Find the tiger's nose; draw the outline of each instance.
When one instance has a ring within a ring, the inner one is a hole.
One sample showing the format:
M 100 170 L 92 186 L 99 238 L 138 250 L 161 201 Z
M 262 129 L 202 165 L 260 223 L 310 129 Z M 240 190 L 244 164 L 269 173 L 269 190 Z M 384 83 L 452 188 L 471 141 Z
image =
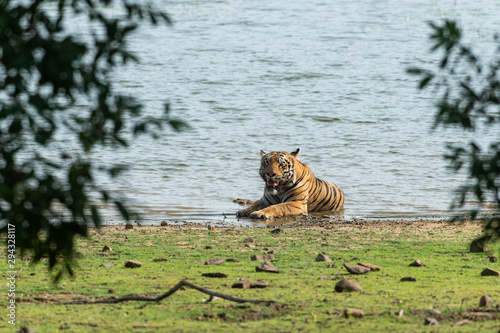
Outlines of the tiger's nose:
M 275 177 L 276 175 L 276 173 L 272 172 L 267 172 L 267 175 L 270 177 Z

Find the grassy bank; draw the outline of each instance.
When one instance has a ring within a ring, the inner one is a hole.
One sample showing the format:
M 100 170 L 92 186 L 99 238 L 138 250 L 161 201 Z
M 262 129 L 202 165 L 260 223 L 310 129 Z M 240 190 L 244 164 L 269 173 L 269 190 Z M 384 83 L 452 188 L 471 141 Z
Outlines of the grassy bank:
M 500 263 L 491 263 L 485 253 L 469 253 L 469 241 L 481 233 L 478 224 L 448 224 L 444 222 L 367 222 L 331 223 L 323 219 L 282 226 L 279 232 L 272 233 L 273 228 L 217 228 L 211 231 L 204 226 L 145 226 L 127 230 L 122 226 L 107 227 L 92 232 L 91 239 L 78 239 L 78 250 L 81 254 L 75 279 L 65 279 L 58 285 L 52 285 L 43 263 L 34 266 L 25 261 L 17 260 L 17 328 L 4 330 L 11 333 L 23 326 L 33 327 L 39 332 L 235 332 L 349 331 L 442 332 L 479 332 L 499 330 L 500 278 L 480 275 L 485 266 L 499 271 Z M 168 290 L 184 278 L 208 289 L 248 299 L 275 300 L 279 305 L 268 306 L 219 300 L 203 302 L 209 296 L 192 289 L 181 290 L 160 302 L 129 302 L 114 304 L 61 305 L 56 303 L 80 299 L 99 299 L 134 294 L 156 296 Z M 274 249 L 273 264 L 281 273 L 257 272 L 255 268 L 260 262 L 251 260 L 251 255 L 263 255 Z M 380 265 L 381 270 L 359 275 L 350 275 L 342 264 L 355 264 L 359 262 Z M 232 284 L 241 277 L 251 280 L 261 280 L 269 283 L 269 287 L 262 289 L 233 289 Z M 335 292 L 334 286 L 342 278 L 355 281 L 364 289 L 360 292 Z M 364 318 L 345 317 L 340 314 L 346 307 L 364 310 Z M 490 295 L 494 306 L 479 309 L 479 300 L 482 295 Z M 142 268 L 124 268 L 126 260 L 140 261 Z M 206 260 L 223 257 L 226 261 L 219 265 L 205 265 Z M 440 323 L 436 326 L 423 326 L 426 317 L 434 317 Z M 225 273 L 227 278 L 204 278 L 203 273 Z M 325 253 L 332 262 L 315 262 L 318 253 Z M 419 258 L 425 266 L 416 268 L 408 265 Z M 400 282 L 401 277 L 415 277 L 416 282 Z M 5 314 L 6 297 L 4 292 L 0 305 Z M 3 313 L 1 327 L 10 327 Z M 112 251 L 102 252 L 104 245 L 112 246 Z M 1 265 L 3 271 L 9 271 L 4 260 Z M 470 321 L 460 326 L 453 326 L 465 319 Z M 499 247 L 489 247 L 497 256 Z

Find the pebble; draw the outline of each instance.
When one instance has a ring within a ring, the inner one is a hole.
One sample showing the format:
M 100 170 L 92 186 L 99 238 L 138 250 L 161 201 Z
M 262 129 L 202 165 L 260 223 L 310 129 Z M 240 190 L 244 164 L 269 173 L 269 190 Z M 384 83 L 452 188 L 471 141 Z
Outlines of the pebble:
M 259 272 L 263 272 L 278 273 L 280 272 L 271 262 L 267 261 L 262 264 L 256 267 L 256 271 Z
M 491 298 L 487 295 L 482 295 L 479 302 L 479 307 L 489 307 L 493 306 L 493 302 Z
M 349 318 L 350 316 L 358 318 L 363 318 L 364 314 L 364 311 L 360 309 L 350 308 L 345 308 L 342 313 L 345 317 L 345 318 Z
M 409 265 L 409 266 L 414 267 L 420 267 L 424 266 L 422 262 L 418 259 L 416 259 L 416 260 Z
M 344 266 L 350 274 L 354 274 L 358 275 L 360 274 L 364 274 L 371 271 L 371 269 L 363 266 L 358 265 L 354 265 L 344 264 Z
M 125 265 L 126 268 L 137 268 L 142 266 L 142 263 L 137 261 L 132 261 L 130 260 L 126 262 Z
M 360 285 L 353 281 L 347 280 L 340 280 L 335 286 L 335 291 L 339 292 L 348 291 L 350 292 L 355 291 L 355 292 L 363 290 L 362 289 L 362 287 Z
M 315 260 L 317 262 L 321 262 L 326 261 L 324 262 L 329 262 L 333 261 L 326 255 L 321 253 L 319 254 L 318 255 Z
M 495 270 L 488 268 L 486 268 L 481 272 L 481 276 L 500 276 L 500 271 Z
M 402 282 L 416 282 L 416 278 L 415 277 L 411 277 L 412 276 L 408 277 L 404 277 L 399 280 Z

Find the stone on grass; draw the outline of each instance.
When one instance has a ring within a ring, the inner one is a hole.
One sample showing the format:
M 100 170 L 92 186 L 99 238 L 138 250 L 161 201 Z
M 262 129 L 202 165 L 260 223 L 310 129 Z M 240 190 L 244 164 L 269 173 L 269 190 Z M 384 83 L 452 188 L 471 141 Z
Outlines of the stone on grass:
M 464 319 L 466 320 L 461 320 L 457 322 L 454 324 L 452 325 L 456 327 L 457 326 L 462 326 L 467 324 L 471 324 L 474 323 L 470 320 Z
M 23 327 L 17 332 L 24 333 L 35 333 L 37 332 L 35 328 L 31 327 Z
M 270 254 L 262 256 L 258 255 L 255 255 L 251 256 L 251 260 L 254 261 L 270 261 L 274 260 L 274 255 Z
M 125 265 L 126 268 L 137 268 L 142 266 L 142 263 L 141 262 L 129 260 L 129 261 L 126 262 Z
M 204 273 L 201 275 L 205 277 L 216 278 L 227 278 L 228 276 L 229 275 L 222 273 L 216 272 L 214 273 Z
M 372 271 L 380 271 L 381 268 L 378 266 L 372 264 L 366 263 L 358 263 L 358 265 L 369 268 Z
M 284 232 L 283 229 L 279 228 L 278 228 L 271 230 L 270 233 L 273 234 L 283 233 Z
M 209 231 L 215 231 L 216 230 L 214 226 L 211 224 L 209 224 L 207 228 L 208 228 Z
M 103 266 L 106 267 L 110 267 L 115 266 L 116 263 L 114 262 L 107 262 L 109 263 L 104 263 Z
M 166 221 L 162 221 L 160 225 L 161 226 L 168 226 L 168 223 Z
M 353 265 L 345 264 L 344 262 L 344 266 L 350 274 L 354 274 L 358 275 L 360 274 L 364 274 L 371 271 L 371 269 L 363 266 L 357 265 Z
M 478 240 L 473 240 L 470 246 L 470 252 L 473 253 L 478 253 L 487 252 L 488 250 L 488 245 L 486 244 L 482 241 Z
M 493 306 L 493 302 L 489 296 L 487 295 L 482 295 L 479 302 L 479 307 L 489 307 Z
M 328 276 L 321 276 L 320 275 L 319 280 L 332 280 L 332 277 Z
M 262 264 L 256 267 L 256 271 L 259 272 L 263 272 L 278 273 L 280 272 L 271 262 L 267 261 Z
M 430 309 L 425 311 L 428 315 L 436 317 L 439 317 L 441 315 L 441 311 L 434 309 Z
M 107 245 L 105 245 L 101 251 L 104 252 L 111 252 L 113 251 L 112 247 L 111 247 Z
M 424 325 L 429 326 L 434 325 L 438 325 L 438 321 L 434 318 L 430 318 L 430 317 L 425 319 Z
M 347 308 L 343 310 L 342 314 L 343 314 L 345 318 L 354 317 L 359 318 L 363 318 L 364 314 L 364 311 L 360 309 L 351 308 Z
M 256 240 L 252 237 L 250 237 L 246 238 L 243 242 L 244 243 L 254 243 L 255 241 Z
M 399 280 L 402 282 L 416 282 L 416 278 L 415 277 L 411 277 L 412 276 L 408 277 L 404 277 Z
M 168 262 L 169 260 L 169 259 L 161 257 L 153 259 L 153 262 Z
M 500 276 L 500 271 L 495 270 L 488 268 L 486 268 L 481 272 L 481 276 Z
M 250 287 L 250 281 L 248 279 L 244 278 L 240 278 L 239 280 L 234 283 L 233 282 L 232 288 L 246 289 Z
M 361 291 L 362 289 L 362 287 L 360 285 L 353 281 L 347 280 L 342 280 L 338 282 L 337 282 L 335 286 L 335 291 L 340 292 L 348 291 L 349 292 L 353 292 Z
M 214 258 L 207 260 L 205 263 L 205 265 L 219 265 L 225 262 L 225 259 L 221 258 Z
M 261 280 L 250 281 L 250 288 L 260 288 L 258 289 L 267 288 L 269 285 L 269 283 Z
M 329 262 L 333 261 L 326 255 L 321 253 L 319 254 L 318 255 L 315 260 L 317 262 L 322 262 L 324 261 Z
M 410 264 L 409 265 L 409 266 L 414 267 L 421 267 L 425 265 L 418 259 L 415 260 L 415 261 Z
M 494 256 L 490 256 L 489 258 L 490 262 L 495 263 L 493 262 L 498 262 L 498 257 Z
M 125 229 L 133 229 L 134 227 L 132 223 L 128 223 L 125 225 Z
M 274 255 L 278 253 L 278 250 L 276 249 L 274 249 L 267 252 L 267 254 L 269 254 Z

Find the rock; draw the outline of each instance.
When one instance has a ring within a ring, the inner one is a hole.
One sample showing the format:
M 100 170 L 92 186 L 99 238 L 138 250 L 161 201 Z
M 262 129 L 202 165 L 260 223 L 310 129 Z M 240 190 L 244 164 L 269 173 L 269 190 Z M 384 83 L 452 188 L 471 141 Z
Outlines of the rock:
M 372 271 L 380 271 L 381 269 L 380 267 L 372 264 L 366 263 L 358 263 L 358 265 L 369 268 Z
M 411 277 L 412 276 L 408 277 L 404 277 L 399 280 L 402 282 L 416 282 L 416 278 L 415 277 Z
M 269 251 L 268 250 L 267 254 L 271 254 L 274 255 L 278 253 L 278 250 L 274 249 Z
M 494 263 L 497 262 L 498 262 L 498 257 L 494 256 L 490 256 L 489 258 L 490 262 Z
M 283 229 L 279 228 L 278 228 L 271 230 L 270 233 L 273 234 L 283 233 L 284 232 Z
M 109 263 L 104 263 L 103 266 L 106 267 L 111 267 L 116 265 L 116 263 L 114 262 L 107 262 Z
M 128 223 L 125 225 L 125 229 L 133 229 L 134 227 L 132 223 Z
M 211 231 L 215 231 L 216 230 L 214 226 L 211 224 L 208 225 L 208 230 Z
M 232 258 L 228 258 L 227 260 L 226 258 L 226 262 L 240 262 L 236 259 Z
M 207 260 L 205 263 L 205 265 L 219 265 L 225 262 L 225 259 L 219 258 L 214 258 Z
M 105 245 L 101 251 L 104 252 L 111 252 L 114 250 L 110 247 L 111 246 Z
M 246 289 L 250 287 L 250 281 L 248 279 L 244 278 L 240 278 L 239 280 L 234 283 L 233 282 L 232 288 Z
M 211 246 L 205 246 L 205 248 L 203 249 L 210 250 L 214 248 Z
M 418 259 L 416 259 L 416 260 L 409 265 L 409 266 L 414 267 L 421 267 L 425 265 Z
M 270 261 L 274 260 L 274 255 L 270 254 L 262 256 L 256 255 L 251 256 L 251 260 L 254 261 Z
M 337 282 L 335 286 L 335 291 L 339 292 L 348 291 L 350 292 L 355 291 L 361 291 L 362 289 L 362 287 L 360 285 L 353 281 L 347 280 L 342 280 L 338 282 Z
M 317 262 L 321 262 L 326 261 L 324 262 L 329 262 L 333 261 L 326 255 L 321 253 L 319 254 L 318 255 L 315 260 Z
M 487 295 L 482 295 L 479 302 L 479 307 L 489 307 L 493 306 L 493 302 L 489 296 Z
M 142 266 L 142 263 L 137 261 L 132 261 L 130 260 L 126 262 L 125 265 L 126 268 L 137 268 Z
M 267 261 L 262 264 L 256 267 L 256 271 L 259 272 L 263 272 L 278 273 L 280 272 L 271 262 Z
M 255 241 L 256 240 L 252 237 L 250 237 L 246 238 L 243 242 L 244 243 L 254 243 Z
M 488 268 L 486 268 L 481 272 L 481 276 L 500 276 L 500 271 L 495 270 Z
M 23 327 L 17 332 L 22 333 L 36 333 L 36 329 L 32 327 Z
M 470 246 L 470 252 L 472 253 L 476 253 L 487 252 L 488 250 L 488 245 L 483 242 L 484 241 L 478 240 L 473 240 Z
M 221 273 L 215 272 L 217 273 L 204 273 L 201 275 L 205 277 L 216 278 L 227 278 L 228 276 L 227 274 Z
M 116 290 L 112 289 L 108 289 L 108 293 L 112 294 L 116 293 Z
M 454 326 L 457 327 L 455 326 L 460 326 L 473 323 L 472 321 L 466 319 L 464 320 L 459 321 L 452 325 Z
M 345 318 L 349 318 L 350 316 L 358 318 L 363 318 L 364 314 L 364 311 L 360 309 L 350 308 L 345 308 L 342 313 L 345 317 Z
M 321 276 L 320 275 L 319 280 L 332 280 L 332 277 L 328 276 Z
M 250 288 L 259 288 L 259 289 L 263 288 L 267 288 L 269 285 L 269 283 L 261 280 L 250 281 Z
M 166 221 L 162 221 L 160 224 L 160 226 L 168 226 L 168 223 Z
M 328 268 L 336 268 L 336 265 L 334 264 L 329 264 L 325 267 Z
M 344 266 L 350 274 L 364 274 L 371 271 L 371 269 L 363 266 L 358 265 L 354 265 L 344 264 Z
M 425 311 L 428 315 L 435 317 L 439 317 L 441 315 L 441 311 L 434 309 L 430 309 Z
M 429 326 L 434 325 L 438 325 L 438 321 L 434 318 L 426 318 L 424 324 L 424 325 Z
M 168 262 L 169 260 L 169 259 L 161 257 L 153 259 L 153 262 Z

